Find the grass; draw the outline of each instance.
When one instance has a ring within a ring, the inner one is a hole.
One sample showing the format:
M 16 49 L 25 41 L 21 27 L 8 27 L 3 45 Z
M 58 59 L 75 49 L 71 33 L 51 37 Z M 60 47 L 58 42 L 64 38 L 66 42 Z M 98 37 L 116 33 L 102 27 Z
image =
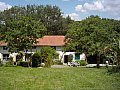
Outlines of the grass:
M 120 75 L 119 73 L 115 74 L 110 74 L 106 73 L 106 69 L 86 68 L 32 68 L 14 67 L 0 67 L 0 90 L 120 90 Z

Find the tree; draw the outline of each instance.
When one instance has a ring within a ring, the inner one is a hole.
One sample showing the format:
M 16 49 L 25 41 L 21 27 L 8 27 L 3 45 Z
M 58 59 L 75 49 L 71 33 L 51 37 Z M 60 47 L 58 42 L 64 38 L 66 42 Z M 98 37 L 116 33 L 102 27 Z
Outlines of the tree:
M 0 21 L 0 40 L 1 42 L 4 38 L 4 33 L 5 23 L 6 22 Z
M 62 30 L 61 26 L 62 28 L 62 18 L 60 9 L 56 6 L 45 5 L 47 6 L 43 7 L 42 17 L 40 17 L 41 21 L 43 22 L 47 29 L 47 34 L 52 35 L 56 35 L 60 33 L 61 32 L 62 32 L 61 28 Z M 39 12 L 38 16 L 40 14 L 41 15 Z
M 50 67 L 52 65 L 54 57 L 56 57 L 57 53 L 56 52 L 53 48 L 49 47 L 43 47 L 43 49 L 42 47 L 40 51 L 41 55 L 41 59 L 43 63 L 44 62 L 45 63 L 45 67 Z
M 35 21 L 33 18 L 25 16 L 19 16 L 18 19 L 12 20 L 11 20 L 6 21 L 5 25 L 6 23 L 5 34 L 4 33 L 5 37 L 4 37 L 6 42 L 7 42 L 10 53 L 11 52 L 24 51 L 22 50 L 26 51 L 27 51 L 27 50 L 32 48 L 33 44 L 37 43 L 36 39 L 42 37 L 44 35 L 45 29 L 44 25 L 40 22 L 39 21 Z
M 73 58 L 73 55 L 71 54 L 69 55 L 68 56 L 68 62 L 72 62 Z
M 58 8 L 60 7 L 48 5 L 45 6 L 43 5 L 28 5 L 24 7 L 15 6 L 10 9 L 4 11 L 0 13 L 0 20 L 6 21 L 5 20 L 17 19 L 17 16 L 29 16 L 33 18 L 34 20 L 42 22 L 47 29 L 47 31 L 46 29 L 47 35 L 65 35 L 67 30 L 68 23 L 72 22 L 71 21 L 71 19 L 69 17 L 65 18 L 63 18 L 61 10 Z
M 5 25 L 4 34 L 3 32 L 4 41 L 6 42 L 10 52 L 16 52 L 20 53 L 18 52 L 23 51 L 27 53 L 28 50 L 30 50 L 32 55 L 32 49 L 33 44 L 37 43 L 37 38 L 39 38 L 43 36 L 46 29 L 45 29 L 44 25 L 40 22 L 35 20 L 29 16 L 30 17 L 26 16 L 18 16 L 17 19 L 6 20 Z M 30 56 L 30 63 L 32 59 L 31 58 Z M 29 67 L 29 63 L 28 61 L 28 65 Z
M 105 48 L 105 54 L 109 62 L 112 61 L 112 62 L 112 67 L 110 70 L 108 67 L 108 71 L 111 72 L 119 72 L 120 70 L 120 44 L 119 43 L 120 41 L 119 41 L 115 39 L 114 38 L 114 43 L 110 46 Z M 113 66 L 113 65 L 117 65 L 115 66 Z
M 100 56 L 102 54 L 104 54 L 104 48 L 108 46 L 110 46 L 114 43 L 114 39 L 119 40 L 120 37 L 119 33 L 114 30 L 109 26 L 106 25 L 108 25 L 107 21 L 105 21 L 97 16 L 91 16 L 87 18 L 86 19 L 81 21 L 82 22 L 77 22 L 71 25 L 69 30 L 66 36 L 69 47 L 72 46 L 73 49 L 74 47 L 74 50 L 79 52 L 83 52 L 87 55 L 86 56 L 90 55 L 94 55 L 96 54 L 98 58 L 97 60 L 97 64 L 99 68 Z

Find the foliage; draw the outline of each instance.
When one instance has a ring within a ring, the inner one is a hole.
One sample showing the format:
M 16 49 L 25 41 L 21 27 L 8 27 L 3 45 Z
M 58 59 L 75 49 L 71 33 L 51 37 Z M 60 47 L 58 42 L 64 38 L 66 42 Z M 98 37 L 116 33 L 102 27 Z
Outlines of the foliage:
M 17 66 L 22 66 L 20 64 L 22 61 L 23 60 L 19 60 L 14 64 L 17 64 Z
M 107 47 L 105 48 L 105 52 L 106 58 L 110 61 L 111 60 L 113 62 L 112 65 L 116 65 L 117 66 L 112 66 L 112 68 L 108 68 L 108 71 L 112 72 L 116 72 L 120 71 L 120 50 L 119 41 L 115 41 L 111 47 Z
M 30 16 L 28 16 L 24 15 L 26 16 L 20 15 L 19 14 L 17 15 L 13 18 L 10 19 L 10 18 L 5 19 L 5 23 L 4 28 L 2 32 L 5 32 L 3 33 L 2 34 L 2 38 L 4 38 L 4 40 L 7 44 L 7 48 L 8 47 L 10 52 L 16 52 L 20 53 L 18 52 L 23 51 L 27 52 L 27 51 L 32 49 L 33 44 L 37 43 L 37 39 L 42 37 L 45 33 L 46 28 L 44 26 L 40 21 L 34 19 Z M 31 62 L 31 57 L 30 60 Z
M 39 21 L 42 22 L 47 29 L 47 36 L 48 34 L 51 35 L 65 35 L 67 30 L 68 24 L 72 22 L 73 21 L 69 18 L 71 17 L 63 18 L 61 10 L 58 8 L 60 7 L 48 5 L 43 6 L 45 5 L 28 5 L 26 6 L 15 6 L 10 9 L 6 10 L 2 12 L 0 12 L 0 21 L 13 20 L 18 19 L 17 16 L 25 16 L 32 17 L 35 21 Z
M 84 60 L 80 60 L 80 66 L 85 66 L 86 65 L 86 61 Z
M 5 24 L 6 24 L 5 34 L 5 38 L 4 36 L 6 42 L 7 42 L 9 50 L 9 51 L 13 52 L 17 52 L 20 51 L 25 50 L 25 51 L 31 48 L 34 43 L 36 43 L 36 39 L 40 37 L 42 37 L 43 33 L 44 33 L 45 29 L 42 23 L 38 21 L 35 21 L 33 18 L 25 16 L 18 16 L 18 18 L 14 20 L 15 19 L 11 20 L 7 20 Z
M 115 73 L 116 73 L 120 72 L 120 66 L 111 66 L 113 67 L 108 67 L 108 73 L 112 73 L 110 74 Z
M 76 60 L 74 61 L 80 64 L 80 66 L 85 66 L 86 65 L 86 61 L 84 60 Z
M 61 60 L 53 60 L 53 64 L 56 65 L 62 65 L 63 63 L 62 64 Z
M 26 61 L 21 61 L 20 64 L 20 66 L 27 67 L 28 67 L 28 63 L 30 66 L 30 62 Z
M 62 14 L 60 9 L 56 6 L 53 6 L 47 5 L 45 6 L 40 6 L 36 8 L 40 11 L 38 12 L 39 18 L 40 18 L 42 23 L 44 23 L 45 27 L 46 25 L 47 30 L 47 34 L 51 35 L 51 34 L 55 35 L 60 34 L 61 31 L 61 35 L 63 31 L 62 30 L 63 25 L 62 24 Z
M 68 47 L 72 48 L 75 51 L 79 52 L 83 52 L 87 55 L 85 56 L 94 55 L 96 54 L 98 58 L 97 60 L 97 64 L 99 68 L 100 56 L 102 54 L 104 54 L 104 50 L 105 48 L 110 46 L 111 48 L 115 42 L 115 40 L 118 41 L 120 37 L 120 34 L 112 28 L 113 26 L 110 22 L 110 20 L 106 19 L 101 19 L 100 17 L 96 16 L 91 16 L 87 18 L 86 19 L 79 22 L 76 22 L 72 24 L 69 26 L 69 30 L 66 36 L 66 42 L 67 40 L 66 48 L 69 49 Z
M 32 59 L 32 67 L 36 67 L 40 66 L 41 62 L 41 57 L 40 52 L 37 52 L 33 54 Z
M 53 59 L 56 55 L 56 52 L 53 48 L 49 47 L 43 47 L 43 49 L 42 47 L 40 51 L 41 55 L 41 59 L 43 63 L 44 62 L 45 63 L 45 67 L 50 67 L 53 63 Z
M 73 58 L 73 55 L 71 54 L 69 55 L 68 56 L 68 62 L 72 62 Z
M 4 64 L 2 65 L 5 67 L 14 67 L 15 66 L 11 60 L 8 61 Z
M 24 55 L 25 57 L 25 53 L 22 51 L 18 52 L 18 54 L 16 56 L 17 65 L 18 63 L 19 65 L 20 60 L 21 62 L 23 58 Z
M 0 61 L 0 67 L 4 65 L 3 64 L 1 60 Z

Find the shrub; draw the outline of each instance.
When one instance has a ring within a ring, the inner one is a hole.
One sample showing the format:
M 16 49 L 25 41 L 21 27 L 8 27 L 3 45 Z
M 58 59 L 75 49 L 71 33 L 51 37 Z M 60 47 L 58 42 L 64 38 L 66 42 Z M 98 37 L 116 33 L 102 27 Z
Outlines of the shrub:
M 3 65 L 3 66 L 8 67 L 14 67 L 16 65 L 12 65 L 14 64 L 10 62 L 12 61 L 8 61 L 4 64 Z
M 0 61 L 0 67 L 4 65 L 3 64 L 1 60 Z
M 16 58 L 17 56 L 17 61 L 20 61 L 23 57 L 24 55 L 25 57 L 25 53 L 21 51 L 17 54 Z
M 48 58 L 45 60 L 45 67 L 51 67 L 52 63 L 52 61 L 50 57 L 46 57 Z
M 75 62 L 79 63 L 81 67 L 82 66 L 85 66 L 86 65 L 86 61 L 84 60 L 76 60 Z
M 80 60 L 80 66 L 85 66 L 86 65 L 86 61 L 84 60 Z
M 72 62 L 73 58 L 73 55 L 71 54 L 69 55 L 68 56 L 68 62 Z
M 20 64 L 22 61 L 23 60 L 19 60 L 16 62 L 17 66 L 20 66 Z
M 36 67 L 40 66 L 40 65 L 42 61 L 41 60 L 41 56 L 39 52 L 37 52 L 33 54 L 32 59 L 32 67 Z
M 7 67 L 11 67 L 15 66 L 13 60 L 12 56 L 11 58 L 10 56 L 9 60 L 4 63 L 3 66 Z
M 59 60 L 53 60 L 53 64 L 56 65 L 62 65 L 63 63 Z
M 20 66 L 27 67 L 30 65 L 30 62 L 26 61 L 21 61 L 20 64 Z
M 53 63 L 53 59 L 56 55 L 57 54 L 55 50 L 53 48 L 49 47 L 43 47 L 43 49 L 42 47 L 40 51 L 41 55 L 41 59 L 44 64 L 45 62 L 45 67 L 50 67 Z
M 118 66 L 111 66 L 113 67 L 108 67 L 108 72 L 111 73 L 115 73 L 120 72 L 120 67 Z

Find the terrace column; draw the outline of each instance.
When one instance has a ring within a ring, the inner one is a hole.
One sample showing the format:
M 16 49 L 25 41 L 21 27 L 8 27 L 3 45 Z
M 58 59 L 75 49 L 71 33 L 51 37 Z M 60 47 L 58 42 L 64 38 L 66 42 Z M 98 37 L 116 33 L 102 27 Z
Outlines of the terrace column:
M 0 61 L 3 61 L 3 55 L 4 54 L 0 53 Z
M 25 61 L 25 54 L 23 57 L 23 61 Z

